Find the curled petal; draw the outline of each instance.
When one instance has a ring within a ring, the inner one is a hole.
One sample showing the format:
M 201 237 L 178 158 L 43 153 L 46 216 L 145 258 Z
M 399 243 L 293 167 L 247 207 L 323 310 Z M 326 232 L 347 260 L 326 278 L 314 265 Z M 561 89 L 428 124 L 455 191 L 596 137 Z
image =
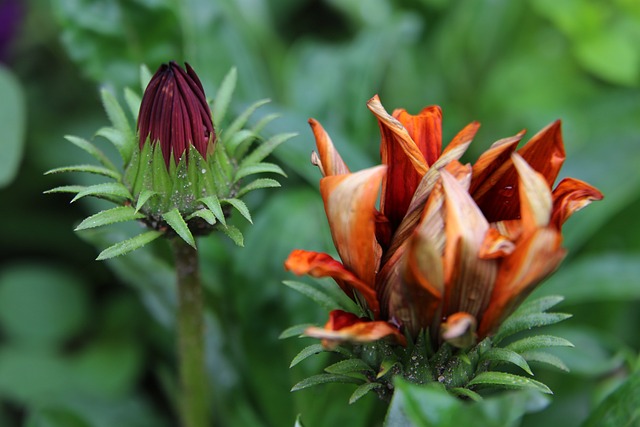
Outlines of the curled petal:
M 352 290 L 356 290 L 362 295 L 370 309 L 376 314 L 379 312 L 379 305 L 374 290 L 367 284 L 361 280 L 348 270 L 339 262 L 335 260 L 329 255 L 324 253 L 300 250 L 293 250 L 285 262 L 285 269 L 292 272 L 297 275 L 303 275 L 308 274 L 314 277 L 329 277 L 333 278 L 347 295 L 352 295 Z
M 441 130 L 442 112 L 439 106 L 427 106 L 418 115 L 412 115 L 403 109 L 398 109 L 393 112 L 393 117 L 397 119 L 405 128 L 413 140 L 424 157 L 427 165 L 431 165 L 437 160 L 441 153 L 442 145 Z
M 319 122 L 314 119 L 309 119 L 309 123 L 312 129 L 316 142 L 318 153 L 312 153 L 312 163 L 318 166 L 323 176 L 339 175 L 349 173 L 349 170 L 338 152 L 335 148 L 328 134 Z
M 514 243 L 507 237 L 503 235 L 495 228 L 490 228 L 486 234 L 479 252 L 479 258 L 488 259 L 500 258 L 510 254 L 514 251 L 515 247 Z
M 477 340 L 476 332 L 477 328 L 477 321 L 475 317 L 468 313 L 464 312 L 458 312 L 449 316 L 441 325 L 441 336 L 443 340 L 458 348 L 468 348 L 475 344 Z
M 519 176 L 520 207 L 523 231 L 526 235 L 538 228 L 544 227 L 548 225 L 550 218 L 552 206 L 552 199 L 549 187 L 543 175 L 534 171 L 521 156 L 517 154 L 513 154 L 512 159 Z
M 564 223 L 571 215 L 594 201 L 602 200 L 604 197 L 600 191 L 584 182 L 573 178 L 564 178 L 558 185 L 553 192 L 553 211 L 551 217 L 551 222 L 559 231 Z
M 307 328 L 304 333 L 307 336 L 322 339 L 322 343 L 325 348 L 331 349 L 344 342 L 355 343 L 367 343 L 384 339 L 405 346 L 407 341 L 404 336 L 395 326 L 383 321 L 372 321 L 358 317 L 352 313 L 347 312 L 340 310 L 332 310 L 329 319 L 324 328 L 314 327 Z
M 473 166 L 473 175 L 470 192 L 476 199 L 482 195 L 491 188 L 490 183 L 487 178 L 508 161 L 511 155 L 515 150 L 518 144 L 526 132 L 524 130 L 514 136 L 499 140 L 492 144 L 490 148 L 482 154 Z
M 320 183 L 320 187 L 331 232 L 335 246 L 345 266 L 364 282 L 373 285 L 375 281 L 375 274 L 378 269 L 381 249 L 376 240 L 376 215 L 375 204 L 378 196 L 380 185 L 386 171 L 386 166 L 378 166 L 355 173 L 324 177 Z
M 565 250 L 559 246 L 563 237 L 553 227 L 546 227 L 537 230 L 518 244 L 514 252 L 502 260 L 489 305 L 485 312 L 480 324 L 479 335 L 483 337 L 495 331 L 502 321 L 508 317 L 529 294 L 534 290 L 536 286 L 553 272 L 559 265 L 566 254 Z

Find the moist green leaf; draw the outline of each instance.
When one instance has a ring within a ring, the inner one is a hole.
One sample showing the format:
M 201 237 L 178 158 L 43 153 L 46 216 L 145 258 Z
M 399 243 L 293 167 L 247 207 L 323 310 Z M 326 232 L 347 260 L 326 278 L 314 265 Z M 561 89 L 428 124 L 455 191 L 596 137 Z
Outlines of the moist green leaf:
M 519 354 L 511 350 L 504 348 L 495 347 L 490 349 L 481 355 L 481 360 L 485 361 L 502 362 L 511 363 L 519 367 L 529 374 L 529 375 L 533 375 L 532 371 L 524 358 Z
M 225 76 L 216 94 L 212 110 L 214 125 L 215 129 L 220 129 L 229 107 L 233 93 L 234 92 L 237 80 L 237 71 L 234 66 Z
M 302 349 L 292 360 L 289 367 L 291 368 L 295 366 L 301 362 L 309 357 L 326 351 L 322 345 L 318 343 L 307 346 Z
M 111 169 L 94 165 L 90 165 L 77 165 L 55 168 L 45 172 L 45 175 L 60 173 L 73 172 L 78 172 L 95 174 L 104 176 L 112 178 L 119 181 L 121 177 L 120 173 Z
M 150 230 L 134 237 L 115 244 L 104 250 L 98 255 L 97 260 L 104 260 L 125 254 L 141 247 L 156 239 L 164 234 L 160 231 Z
M 172 229 L 187 243 L 194 248 L 196 248 L 196 243 L 192 234 L 178 209 L 176 208 L 162 215 L 163 218 Z
M 367 382 L 367 383 L 360 385 L 352 394 L 349 399 L 349 405 L 354 403 L 364 396 L 370 391 L 371 391 L 384 386 L 380 383 L 372 382 Z
M 72 199 L 72 203 L 86 196 L 92 196 L 101 198 L 105 198 L 109 200 L 118 200 L 118 198 L 131 200 L 132 197 L 127 188 L 119 183 L 102 183 L 100 184 L 92 185 L 85 188 L 81 191 Z
M 319 374 L 307 378 L 301 381 L 294 385 L 291 391 L 296 391 L 304 389 L 310 387 L 322 384 L 331 383 L 350 383 L 359 384 L 363 381 L 348 376 L 332 374 Z
M 524 389 L 529 388 L 537 390 L 547 394 L 553 394 L 551 390 L 544 384 L 529 378 L 502 372 L 485 372 L 481 373 L 472 379 L 466 386 L 497 386 L 512 389 Z
M 74 230 L 77 231 L 106 225 L 121 222 L 143 218 L 145 216 L 139 213 L 133 208 L 129 206 L 120 206 L 114 208 L 102 211 L 91 216 L 83 220 Z

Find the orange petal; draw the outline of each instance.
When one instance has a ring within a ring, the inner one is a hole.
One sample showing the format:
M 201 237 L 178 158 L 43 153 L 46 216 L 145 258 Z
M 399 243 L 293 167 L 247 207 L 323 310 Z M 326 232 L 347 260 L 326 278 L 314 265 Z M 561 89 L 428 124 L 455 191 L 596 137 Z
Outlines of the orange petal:
M 604 196 L 599 190 L 582 181 L 572 178 L 564 178 L 553 191 L 553 211 L 551 217 L 551 222 L 559 231 L 564 223 L 571 215 L 594 201 L 602 200 Z
M 493 222 L 520 218 L 520 202 L 518 198 L 518 175 L 511 159 L 509 159 L 493 173 L 487 177 L 482 185 L 473 191 L 474 198 L 488 220 Z M 537 172 L 541 173 L 551 189 L 565 158 L 565 153 L 561 133 L 560 121 L 556 121 L 535 135 L 525 146 L 518 150 L 518 154 Z
M 481 155 L 473 166 L 473 176 L 470 190 L 470 194 L 477 200 L 492 187 L 488 178 L 509 160 L 511 155 L 515 150 L 518 144 L 526 132 L 524 130 L 514 136 L 499 140 L 492 144 L 490 148 Z
M 494 332 L 499 326 L 535 288 L 538 284 L 551 274 L 559 265 L 566 254 L 565 250 L 560 247 L 561 235 L 553 227 L 546 227 L 537 230 L 518 244 L 514 252 L 502 260 L 489 305 L 482 318 L 479 331 L 480 338 Z
M 501 258 L 512 253 L 515 248 L 514 243 L 507 237 L 501 234 L 499 230 L 495 228 L 490 228 L 484 238 L 479 254 L 480 258 L 487 259 Z
M 382 163 L 388 166 L 388 173 L 383 183 L 380 209 L 389 220 L 393 229 L 397 227 L 406 213 L 414 193 L 422 177 L 429 167 L 425 156 L 437 156 L 440 150 L 441 140 L 441 133 L 440 128 L 441 114 L 439 108 L 425 109 L 419 116 L 412 116 L 405 112 L 399 111 L 400 120 L 388 114 L 380 102 L 379 98 L 375 95 L 367 104 L 370 110 L 377 116 L 381 134 L 381 155 Z M 412 131 L 420 138 L 419 142 L 413 139 Z M 411 130 L 404 127 L 402 120 L 409 126 Z
M 431 165 L 440 157 L 442 146 L 441 130 L 442 114 L 440 107 L 436 106 L 427 106 L 418 115 L 412 115 L 403 109 L 398 109 L 393 112 L 393 117 L 397 119 L 402 124 L 425 158 L 427 165 Z
M 395 326 L 383 321 L 372 321 L 358 317 L 352 313 L 346 312 L 339 310 L 330 311 L 330 318 L 324 328 L 314 327 L 307 328 L 304 333 L 307 336 L 322 339 L 322 343 L 325 348 L 331 349 L 344 342 L 357 343 L 367 343 L 385 339 L 406 347 L 406 340 L 404 336 Z
M 285 269 L 292 272 L 297 275 L 303 275 L 308 274 L 314 277 L 329 277 L 333 278 L 347 295 L 352 296 L 352 291 L 357 290 L 363 297 L 367 303 L 368 307 L 377 315 L 379 308 L 378 302 L 373 288 L 361 280 L 348 270 L 339 262 L 335 260 L 328 254 L 318 252 L 299 250 L 293 250 L 285 262 Z
M 378 267 L 381 250 L 376 240 L 375 233 L 376 216 L 375 205 L 378 195 L 381 182 L 386 172 L 386 166 L 378 166 L 355 173 L 324 177 L 320 182 L 320 187 L 331 232 L 335 246 L 345 266 L 364 282 L 373 286 Z
M 539 228 L 547 226 L 551 217 L 552 202 L 551 191 L 543 175 L 534 171 L 524 159 L 517 154 L 512 154 L 512 160 L 519 176 L 519 185 L 520 207 L 522 223 L 522 229 L 526 236 Z
M 314 119 L 309 119 L 309 123 L 311 127 L 316 140 L 316 145 L 319 153 L 312 153 L 312 163 L 319 167 L 323 176 L 336 175 L 350 173 L 348 168 L 335 148 L 328 134 L 318 121 Z
M 489 224 L 463 185 L 454 177 L 446 171 L 441 171 L 443 187 L 445 191 L 446 209 L 445 229 L 446 233 L 446 243 L 444 253 L 445 284 L 446 283 L 443 317 L 459 311 L 463 311 L 475 316 L 483 312 L 490 298 L 497 270 L 497 261 L 479 258 L 482 245 L 489 228 Z

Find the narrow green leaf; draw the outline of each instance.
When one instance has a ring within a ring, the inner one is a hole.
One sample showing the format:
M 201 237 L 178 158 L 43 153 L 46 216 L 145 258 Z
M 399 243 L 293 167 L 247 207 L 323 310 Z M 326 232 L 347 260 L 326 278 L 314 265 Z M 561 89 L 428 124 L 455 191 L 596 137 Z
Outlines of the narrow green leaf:
M 178 209 L 177 208 L 163 214 L 162 217 L 173 230 L 187 243 L 194 248 L 196 248 L 196 243 L 192 234 Z
M 265 127 L 271 122 L 276 119 L 280 117 L 280 114 L 276 113 L 272 113 L 267 115 L 266 115 L 259 120 L 254 126 L 252 129 L 256 134 L 260 134 Z
M 306 324 L 301 324 L 292 326 L 286 329 L 280 334 L 278 338 L 281 339 L 285 339 L 297 336 L 301 336 L 305 330 L 309 327 L 315 325 L 308 323 L 304 323 Z
M 224 199 L 220 202 L 225 203 L 227 203 L 231 205 L 246 219 L 251 223 L 252 223 L 252 219 L 248 208 L 244 202 L 238 199 L 234 198 L 229 198 L 231 199 Z
M 72 203 L 86 196 L 92 196 L 112 200 L 120 198 L 131 200 L 132 197 L 127 188 L 119 183 L 113 183 L 103 183 L 89 186 L 81 191 L 72 199 Z
M 137 200 L 135 208 L 135 212 L 138 212 L 150 198 L 158 194 L 156 191 L 151 190 L 147 189 L 143 189 L 140 193 Z
M 128 164 L 131 158 L 135 144 L 132 144 L 130 139 L 128 139 L 126 134 L 119 130 L 113 127 L 103 127 L 96 132 L 95 136 L 100 136 L 106 139 L 113 144 L 116 149 L 117 149 L 125 164 Z
M 224 215 L 219 199 L 214 195 L 210 195 L 198 200 L 203 203 L 213 213 L 216 218 L 222 225 L 226 225 L 226 221 Z
M 305 282 L 289 281 L 282 281 L 285 285 L 299 292 L 308 297 L 317 303 L 322 307 L 329 311 L 336 309 L 342 308 L 338 301 L 328 295 L 324 292 L 309 284 Z
M 74 185 L 66 185 L 68 186 L 63 186 L 55 187 L 55 188 L 44 191 L 43 194 L 62 193 L 78 193 L 82 191 L 87 188 L 86 186 Z
M 237 81 L 237 69 L 234 67 L 226 74 L 216 94 L 213 106 L 212 113 L 214 122 L 214 126 L 216 129 L 220 129 L 230 105 L 231 100 Z
M 290 364 L 289 369 L 295 366 L 301 362 L 309 357 L 326 351 L 322 345 L 318 343 L 307 346 L 302 349 L 292 360 Z
M 542 363 L 553 366 L 565 372 L 569 372 L 570 370 L 567 366 L 561 359 L 556 356 L 552 354 L 540 351 L 529 351 L 521 353 L 522 357 L 529 362 L 535 362 Z
M 534 313 L 517 316 L 515 315 L 508 318 L 501 326 L 499 330 L 493 339 L 494 345 L 500 342 L 505 338 L 522 331 L 554 324 L 572 317 L 570 314 L 560 313 L 553 313 L 537 312 L 539 313 Z
M 197 217 L 201 218 L 207 222 L 208 224 L 213 225 L 217 222 L 214 214 L 208 209 L 199 209 L 187 217 L 187 221 Z
M 55 168 L 45 172 L 45 175 L 70 172 L 75 172 L 88 173 L 100 175 L 112 178 L 119 181 L 121 178 L 121 174 L 108 168 L 94 165 L 75 165 L 63 167 Z
M 265 173 L 273 173 L 278 174 L 285 177 L 287 176 L 285 172 L 278 165 L 271 163 L 262 162 L 254 165 L 249 165 L 238 169 L 235 176 L 234 181 L 236 182 L 244 177 L 249 176 L 254 174 Z
M 497 386 L 510 389 L 534 389 L 547 394 L 553 394 L 551 390 L 544 384 L 529 378 L 502 372 L 491 371 L 480 373 L 467 384 L 469 386 Z
M 114 208 L 102 211 L 91 216 L 83 220 L 74 230 L 77 231 L 111 224 L 121 222 L 143 218 L 144 215 L 137 213 L 135 209 L 129 206 L 120 206 Z
M 68 135 L 64 137 L 65 139 L 89 154 L 99 162 L 105 167 L 114 171 L 118 170 L 115 165 L 111 162 L 105 154 L 94 145 L 90 142 L 82 138 L 76 136 Z
M 319 374 L 307 378 L 301 381 L 294 385 L 291 391 L 296 391 L 304 389 L 310 387 L 322 384 L 331 383 L 349 383 L 358 384 L 362 383 L 362 381 L 352 377 L 342 375 L 330 374 Z
M 160 231 L 150 230 L 126 240 L 115 244 L 104 250 L 98 255 L 97 260 L 104 260 L 125 254 L 141 247 L 156 239 L 164 234 Z
M 354 403 L 364 396 L 369 392 L 378 388 L 383 387 L 383 385 L 379 383 L 373 382 L 367 382 L 367 383 L 360 385 L 352 394 L 349 399 L 349 405 Z
M 127 136 L 131 135 L 131 127 L 124 111 L 112 93 L 105 89 L 101 89 L 101 99 L 107 115 L 115 128 Z
M 552 295 L 543 297 L 534 299 L 534 300 L 526 302 L 515 311 L 512 316 L 521 316 L 529 314 L 544 312 L 558 304 L 564 300 L 564 296 Z
M 233 134 L 241 130 L 245 125 L 251 115 L 260 107 L 270 102 L 270 99 L 263 99 L 255 102 L 243 111 L 243 112 L 224 130 L 230 134 Z
M 276 188 L 281 187 L 281 184 L 277 181 L 273 179 L 269 178 L 260 178 L 255 180 L 238 190 L 236 197 L 241 197 L 247 193 L 258 189 L 271 188 Z
M 353 359 L 349 359 L 340 361 L 333 364 L 325 368 L 325 370 L 327 373 L 348 375 L 354 373 L 373 372 L 372 368 L 366 363 L 358 358 Z
M 458 387 L 450 389 L 450 392 L 455 395 L 461 397 L 465 397 L 475 402 L 479 402 L 483 400 L 482 396 L 479 394 L 469 389 L 461 387 Z
M 511 363 L 519 367 L 523 370 L 530 375 L 533 375 L 532 371 L 524 358 L 519 354 L 511 350 L 504 348 L 494 347 L 482 354 L 480 360 L 485 361 L 502 362 Z
M 231 134 L 224 133 L 223 135 L 225 147 L 228 153 L 234 157 L 238 158 L 237 150 L 239 146 L 249 143 L 253 141 L 259 137 L 253 131 L 244 129 Z
M 227 225 L 220 228 L 229 238 L 231 238 L 236 245 L 242 247 L 244 246 L 244 240 L 243 236 L 241 232 L 237 227 L 231 225 Z
M 395 367 L 400 365 L 400 363 L 397 359 L 393 358 L 389 358 L 382 361 L 380 365 L 380 369 L 376 376 L 377 380 L 378 379 L 383 377 L 388 373 Z
M 141 98 L 139 94 L 127 87 L 124 90 L 124 97 L 128 107 L 131 113 L 132 117 L 137 118 L 140 108 L 141 102 Z
M 263 160 L 276 149 L 279 145 L 292 138 L 298 135 L 296 133 L 284 133 L 275 135 L 266 141 L 261 144 L 254 150 L 243 159 L 241 163 L 241 166 L 256 164 Z
M 547 335 L 539 335 L 535 336 L 529 337 L 513 342 L 504 348 L 520 353 L 531 350 L 543 348 L 562 346 L 567 347 L 575 347 L 572 343 L 563 338 Z

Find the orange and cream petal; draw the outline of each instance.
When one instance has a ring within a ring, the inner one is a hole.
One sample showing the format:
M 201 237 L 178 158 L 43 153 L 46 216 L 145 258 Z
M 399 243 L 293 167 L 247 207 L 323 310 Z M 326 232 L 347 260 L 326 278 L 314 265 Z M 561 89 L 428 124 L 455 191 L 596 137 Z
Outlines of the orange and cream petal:
M 314 119 L 309 119 L 309 122 L 316 141 L 316 145 L 318 152 L 312 154 L 312 163 L 319 167 L 323 176 L 339 175 L 349 173 L 349 170 L 338 152 L 335 148 L 328 134 L 319 122 Z
M 550 189 L 543 175 L 537 172 L 518 154 L 512 154 L 512 160 L 519 176 L 519 191 L 521 216 L 523 233 L 527 236 L 539 228 L 546 227 L 549 223 L 551 215 L 552 205 L 552 198 Z
M 304 332 L 305 336 L 321 339 L 324 346 L 330 349 L 342 343 L 367 343 L 385 339 L 404 346 L 406 345 L 406 339 L 402 333 L 396 327 L 385 321 L 372 321 L 358 317 L 352 313 L 341 311 L 343 310 L 335 310 L 330 312 L 329 320 L 323 328 L 317 327 L 309 327 Z
M 378 269 L 381 253 L 381 249 L 376 239 L 376 213 L 375 206 L 380 188 L 381 182 L 386 172 L 386 166 L 378 166 L 350 174 L 329 176 L 320 180 L 320 191 L 324 201 L 324 205 L 334 244 L 345 267 L 352 272 L 365 283 L 373 284 L 375 280 L 375 274 Z
M 296 249 L 291 252 L 285 263 L 285 269 L 292 272 L 297 275 L 303 275 L 307 274 L 317 278 L 328 277 L 333 278 L 347 295 L 351 296 L 351 290 L 356 290 L 361 294 L 374 314 L 378 315 L 379 305 L 373 288 L 369 285 L 361 280 L 348 270 L 339 262 L 326 253 L 308 251 Z
M 553 199 L 553 211 L 551 215 L 551 223 L 555 226 L 557 230 L 560 230 L 565 221 L 574 213 L 585 207 L 593 201 L 603 200 L 604 195 L 594 187 L 580 180 L 572 178 L 564 178 L 554 190 L 552 195 Z

